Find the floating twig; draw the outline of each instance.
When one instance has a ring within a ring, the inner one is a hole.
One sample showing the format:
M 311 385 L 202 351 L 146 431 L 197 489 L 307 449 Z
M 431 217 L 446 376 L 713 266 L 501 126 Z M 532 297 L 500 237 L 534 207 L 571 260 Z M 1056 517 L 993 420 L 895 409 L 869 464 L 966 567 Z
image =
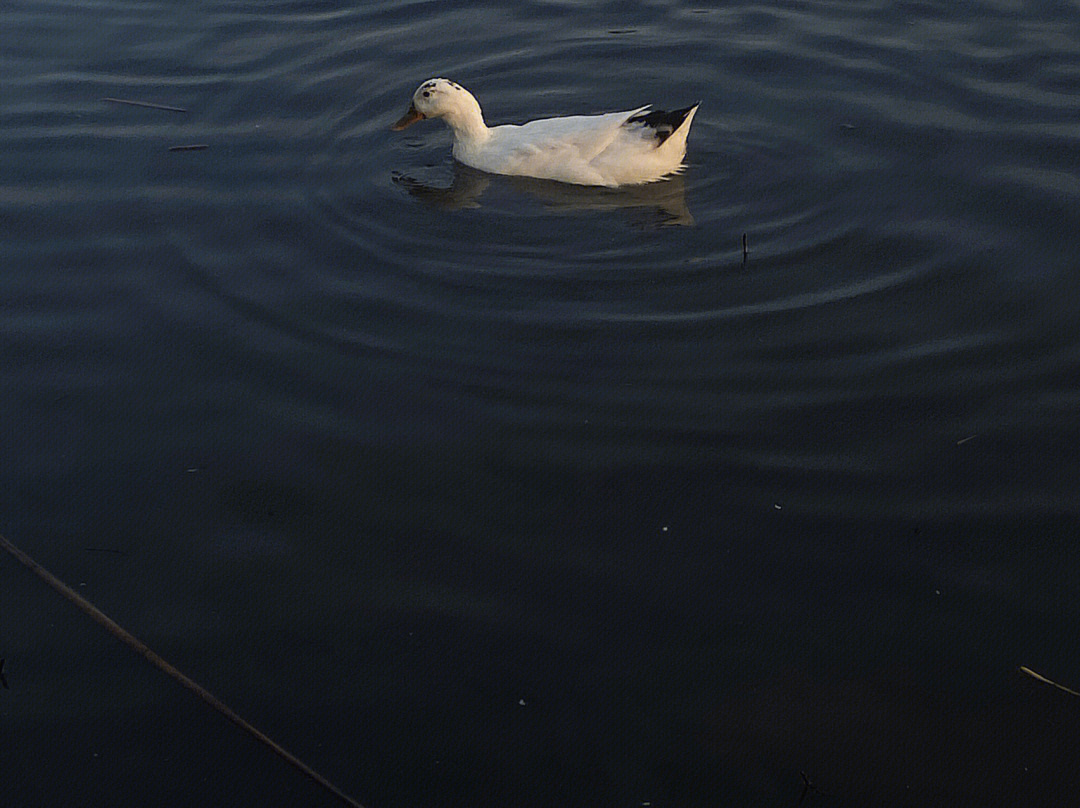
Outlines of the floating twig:
M 106 97 L 101 100 L 105 102 L 136 106 L 161 110 L 187 113 L 186 109 L 173 106 L 135 100 Z
M 956 442 L 956 445 L 961 445 L 970 441 L 974 439 L 974 438 L 978 436 L 973 434 L 967 437 L 961 439 Z
M 1058 689 L 1074 696 L 1080 697 L 1080 693 L 1067 687 L 1054 682 L 1024 666 L 1020 666 L 1018 670 L 1042 682 L 1050 685 Z
M 173 152 L 190 151 L 198 151 L 210 148 L 208 144 L 191 144 L 189 145 L 181 145 L 169 147 L 169 151 Z
M 803 787 L 797 806 L 801 806 L 805 800 L 808 793 L 814 788 L 805 772 L 800 771 L 800 776 L 803 781 Z
M 203 687 L 158 655 L 144 643 L 118 624 L 0 534 L 0 547 L 25 566 L 58 593 L 164 673 L 199 697 L 206 704 L 270 749 L 310 779 L 334 795 L 344 804 L 354 808 L 364 808 L 356 800 L 346 794 L 313 769 L 242 718 L 234 711 Z
M 742 241 L 743 259 L 744 263 L 747 259 L 748 253 L 747 238 L 747 234 L 744 232 L 742 236 Z

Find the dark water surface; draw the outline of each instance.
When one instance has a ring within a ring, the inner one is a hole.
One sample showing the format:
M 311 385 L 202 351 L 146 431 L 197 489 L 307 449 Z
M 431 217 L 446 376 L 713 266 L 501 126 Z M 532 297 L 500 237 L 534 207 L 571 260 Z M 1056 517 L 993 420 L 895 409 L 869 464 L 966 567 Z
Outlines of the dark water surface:
M 1080 700 L 1018 673 L 1021 664 L 1080 690 L 1080 418 L 1080 3 L 1075 2 L 485 3 L 13 1 L 0 14 L 0 531 L 254 723 L 372 808 L 416 806 L 796 806 L 808 776 L 807 806 L 1073 805 L 1080 790 Z M 334 805 L 334 801 L 138 658 L 6 557 L 0 559 L 0 651 L 10 689 L 0 691 L 0 806 Z M 388 132 L 422 79 L 444 74 L 476 92 L 491 122 L 700 101 L 684 177 L 642 190 L 600 191 L 492 177 L 454 167 L 441 125 Z M 186 107 L 183 113 L 104 103 L 111 96 Z

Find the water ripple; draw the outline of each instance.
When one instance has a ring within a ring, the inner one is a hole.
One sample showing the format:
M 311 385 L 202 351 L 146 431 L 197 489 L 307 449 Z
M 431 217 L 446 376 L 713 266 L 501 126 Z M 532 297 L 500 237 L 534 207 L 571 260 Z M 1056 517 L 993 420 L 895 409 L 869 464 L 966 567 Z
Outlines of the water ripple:
M 497 8 L 388 1 L 346 8 L 336 4 L 216 2 L 194 9 L 151 1 L 103 5 L 16 3 L 8 15 L 27 35 L 0 34 L 9 65 L 0 139 L 7 171 L 0 192 L 5 260 L 46 266 L 88 242 L 118 258 L 137 240 L 173 270 L 177 304 L 155 298 L 154 312 L 187 328 L 200 308 L 228 313 L 237 342 L 257 354 L 265 341 L 346 356 L 368 370 L 398 374 L 501 428 L 554 436 L 571 446 L 586 419 L 614 449 L 663 452 L 692 443 L 761 468 L 879 469 L 873 457 L 817 452 L 811 445 L 722 448 L 760 439 L 762 418 L 791 431 L 801 411 L 869 405 L 899 383 L 913 396 L 951 401 L 961 383 L 943 367 L 956 366 L 977 390 L 1021 383 L 1042 373 L 1020 306 L 1067 334 L 1068 263 L 1079 189 L 1070 159 L 1080 144 L 1078 25 L 1066 11 L 989 2 L 960 19 L 929 3 L 742 3 L 714 9 L 659 2 L 646 7 L 537 2 Z M 472 172 L 452 163 L 446 132 L 434 124 L 399 135 L 387 131 L 421 80 L 441 73 L 475 90 L 492 122 L 702 100 L 683 177 L 642 189 L 581 189 Z M 48 310 L 11 319 L 32 343 L 52 315 L 85 332 L 110 309 L 64 298 Z M 44 41 L 80 26 L 67 57 L 45 65 L 35 56 Z M 102 96 L 135 97 L 185 107 L 186 115 L 103 105 Z M 169 145 L 208 143 L 205 153 L 171 154 Z M 312 411 L 296 389 L 293 412 Z M 973 300 L 997 300 L 982 312 Z

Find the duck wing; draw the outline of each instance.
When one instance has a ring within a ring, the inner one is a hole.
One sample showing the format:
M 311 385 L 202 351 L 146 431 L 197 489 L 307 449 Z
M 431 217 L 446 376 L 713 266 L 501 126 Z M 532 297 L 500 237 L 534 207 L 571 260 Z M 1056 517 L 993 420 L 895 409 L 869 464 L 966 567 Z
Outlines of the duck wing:
M 642 107 L 634 110 L 586 116 L 571 116 L 538 120 L 517 126 L 510 125 L 497 127 L 493 130 L 498 139 L 497 147 L 509 163 L 542 159 L 546 161 L 568 160 L 587 163 L 608 148 L 618 135 L 620 130 L 633 116 L 646 111 L 649 107 Z

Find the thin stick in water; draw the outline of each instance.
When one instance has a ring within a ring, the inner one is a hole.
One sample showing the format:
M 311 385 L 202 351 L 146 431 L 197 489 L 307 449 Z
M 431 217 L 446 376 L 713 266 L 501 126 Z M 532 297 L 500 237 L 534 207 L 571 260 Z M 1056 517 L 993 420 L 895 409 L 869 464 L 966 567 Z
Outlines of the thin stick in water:
M 150 108 L 161 110 L 187 113 L 186 109 L 173 106 L 135 100 L 106 97 L 101 100 L 105 102 Z
M 335 786 L 314 770 L 242 718 L 210 692 L 158 655 L 140 640 L 120 626 L 91 603 L 39 564 L 0 534 L 0 547 L 25 566 L 58 593 L 67 599 L 112 634 L 177 682 L 198 696 L 201 700 L 270 749 L 307 777 L 335 796 L 344 804 L 353 808 L 364 808 L 361 804 Z
M 198 151 L 210 148 L 208 144 L 191 144 L 189 145 L 181 145 L 169 147 L 169 151 L 173 152 L 190 151 Z
M 1080 692 L 1076 691 L 1052 681 L 1028 668 L 1020 665 L 1019 670 L 1024 673 L 1040 681 L 1072 695 L 1080 697 Z

